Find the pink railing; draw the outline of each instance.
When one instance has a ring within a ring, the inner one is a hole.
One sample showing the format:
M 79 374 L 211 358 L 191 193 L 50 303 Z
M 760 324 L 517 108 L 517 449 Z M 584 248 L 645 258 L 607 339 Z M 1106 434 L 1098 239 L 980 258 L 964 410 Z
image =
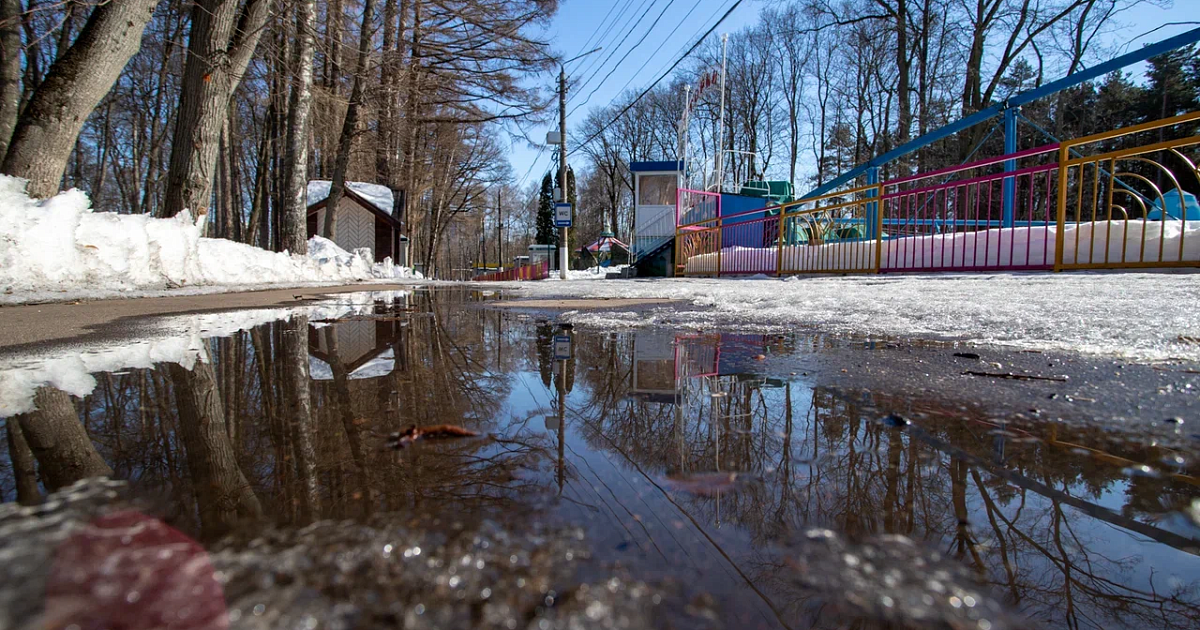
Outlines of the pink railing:
M 720 194 L 712 192 L 688 189 L 677 189 L 676 216 L 676 227 L 682 227 L 706 223 L 718 219 L 721 215 L 721 199 Z
M 999 270 L 1049 269 L 1054 267 L 1055 209 L 1058 164 L 1044 161 L 1058 149 L 1055 144 L 1026 151 L 891 181 L 884 184 L 880 271 Z M 1006 180 L 1012 196 L 1009 215 L 1005 217 L 1004 202 Z M 1010 160 L 1022 166 L 1013 171 L 1003 172 L 997 167 Z

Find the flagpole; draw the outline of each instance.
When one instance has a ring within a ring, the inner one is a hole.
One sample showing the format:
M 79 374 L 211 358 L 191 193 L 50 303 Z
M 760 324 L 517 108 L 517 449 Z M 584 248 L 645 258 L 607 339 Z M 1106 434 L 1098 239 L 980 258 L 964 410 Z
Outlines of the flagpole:
M 724 144 L 725 128 L 724 124 L 726 92 L 726 58 L 728 35 L 727 33 L 722 35 L 722 60 L 720 86 L 720 92 L 719 137 L 718 141 L 716 159 L 717 190 L 718 194 L 722 192 L 723 185 L 724 163 Z
M 681 130 L 679 159 L 683 163 L 683 172 L 684 186 L 688 185 L 688 180 L 686 168 L 688 137 L 691 99 L 690 98 L 691 88 L 690 84 L 684 85 L 684 108 L 681 123 Z

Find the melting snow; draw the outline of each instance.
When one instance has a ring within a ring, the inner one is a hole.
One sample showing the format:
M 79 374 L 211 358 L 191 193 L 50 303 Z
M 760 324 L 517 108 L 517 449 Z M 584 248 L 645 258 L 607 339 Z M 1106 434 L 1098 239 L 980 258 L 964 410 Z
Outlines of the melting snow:
M 574 297 L 642 298 L 678 300 L 697 308 L 688 311 L 669 307 L 645 311 L 570 312 L 562 316 L 573 323 L 615 327 L 666 325 L 678 327 L 780 330 L 808 327 L 843 333 L 953 339 L 1028 349 L 1071 351 L 1152 360 L 1175 358 L 1200 360 L 1200 346 L 1188 340 L 1200 337 L 1200 275 L 1193 273 L 1056 273 L 937 274 L 836 277 L 832 276 L 732 279 L 677 278 L 673 279 L 512 283 L 506 286 L 535 298 Z
M 311 320 L 332 320 L 355 314 L 366 314 L 373 311 L 376 300 L 389 301 L 407 294 L 403 290 L 339 295 L 336 302 L 289 308 L 275 308 L 175 316 L 153 320 L 136 340 L 104 341 L 72 346 L 62 346 L 25 355 L 0 358 L 0 418 L 32 410 L 33 396 L 38 387 L 49 385 L 78 397 L 87 396 L 97 386 L 93 373 L 149 368 L 158 363 L 178 363 L 188 369 L 207 355 L 202 352 L 208 338 L 229 336 L 265 323 L 307 314 Z M 310 362 L 313 378 L 321 380 L 320 366 Z M 369 378 L 364 369 L 369 363 L 358 370 L 353 378 Z M 330 380 L 333 376 L 327 364 L 322 364 Z
M 202 238 L 202 222 L 194 222 L 187 211 L 170 219 L 92 211 L 88 197 L 79 190 L 66 191 L 46 200 L 30 199 L 25 193 L 25 181 L 0 174 L 0 303 L 134 296 L 150 294 L 220 292 L 284 286 L 305 286 L 385 279 L 389 280 L 420 278 L 420 274 L 388 262 L 374 263 L 367 249 L 346 252 L 321 236 L 310 239 L 308 256 L 278 253 L 223 239 Z

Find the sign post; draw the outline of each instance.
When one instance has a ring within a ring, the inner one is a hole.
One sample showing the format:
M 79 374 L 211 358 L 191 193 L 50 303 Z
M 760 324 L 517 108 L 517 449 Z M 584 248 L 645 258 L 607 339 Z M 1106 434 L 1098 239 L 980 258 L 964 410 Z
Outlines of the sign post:
M 572 343 L 570 335 L 555 335 L 553 341 L 554 360 L 560 360 L 564 361 L 571 359 L 571 347 Z
M 571 227 L 573 222 L 573 215 L 571 203 L 555 203 L 555 226 L 562 228 Z

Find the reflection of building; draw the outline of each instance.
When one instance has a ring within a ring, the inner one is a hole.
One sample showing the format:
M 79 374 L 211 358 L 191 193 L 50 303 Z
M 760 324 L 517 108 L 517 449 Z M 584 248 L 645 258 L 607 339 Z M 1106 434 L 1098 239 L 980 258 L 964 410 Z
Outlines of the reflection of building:
M 634 340 L 634 353 L 631 394 L 648 402 L 671 403 L 675 402 L 676 386 L 676 362 L 675 333 L 667 331 L 645 331 L 636 333 Z
M 333 379 L 335 365 L 345 370 L 350 380 L 370 379 L 388 375 L 396 368 L 393 345 L 399 338 L 402 323 L 392 318 L 364 318 L 343 320 L 322 328 L 309 328 L 310 377 L 315 381 L 328 381 Z
M 655 331 L 644 331 L 636 334 L 634 340 L 633 378 L 630 394 L 650 402 L 675 403 L 682 381 L 702 377 L 734 376 L 755 378 L 760 364 L 758 357 L 767 351 L 773 337 L 762 335 L 712 334 L 689 334 Z

